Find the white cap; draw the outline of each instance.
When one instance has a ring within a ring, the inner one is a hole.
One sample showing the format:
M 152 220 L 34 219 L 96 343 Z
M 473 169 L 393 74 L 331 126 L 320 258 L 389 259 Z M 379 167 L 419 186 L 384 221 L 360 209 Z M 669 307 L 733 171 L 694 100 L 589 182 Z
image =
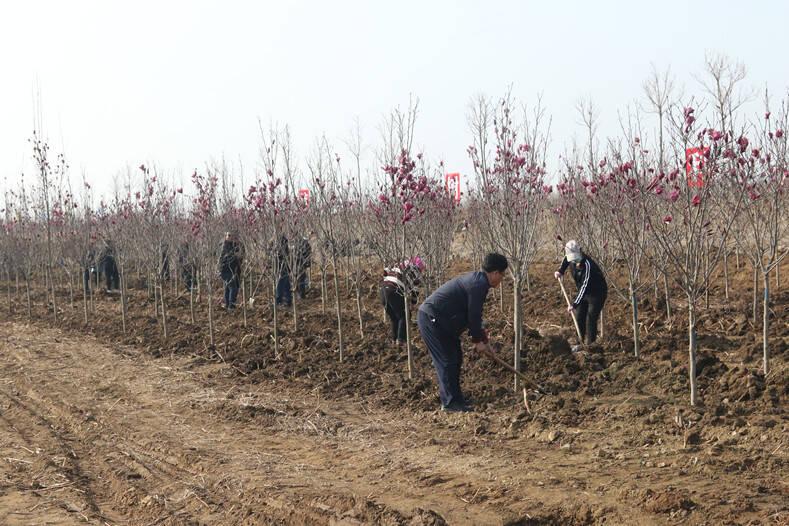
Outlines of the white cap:
M 568 261 L 580 261 L 582 258 L 580 246 L 578 244 L 576 240 L 569 240 L 565 246 L 565 255 Z

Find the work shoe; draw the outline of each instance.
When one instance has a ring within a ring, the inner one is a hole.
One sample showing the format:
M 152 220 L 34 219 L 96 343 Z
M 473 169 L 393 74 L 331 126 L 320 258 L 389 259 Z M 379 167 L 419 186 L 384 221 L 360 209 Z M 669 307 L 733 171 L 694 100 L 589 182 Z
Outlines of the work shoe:
M 472 412 L 473 408 L 467 404 L 451 404 L 447 406 L 442 405 L 441 409 L 443 412 L 454 413 L 461 413 Z

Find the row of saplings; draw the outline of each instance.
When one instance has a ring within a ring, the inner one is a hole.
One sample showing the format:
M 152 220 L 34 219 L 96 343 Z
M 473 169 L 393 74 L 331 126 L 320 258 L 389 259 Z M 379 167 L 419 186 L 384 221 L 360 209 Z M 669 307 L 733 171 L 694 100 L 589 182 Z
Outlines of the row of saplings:
M 500 286 L 508 267 L 507 257 L 497 253 L 490 253 L 485 256 L 482 269 L 462 274 L 446 282 L 432 292 L 418 308 L 416 321 L 436 372 L 442 411 L 450 412 L 466 412 L 474 410 L 471 401 L 464 396 L 461 387 L 461 370 L 463 358 L 461 336 L 467 331 L 476 349 L 511 370 L 508 364 L 496 355 L 491 346 L 483 323 L 483 307 L 490 289 Z M 576 241 L 572 240 L 565 245 L 565 256 L 554 276 L 560 283 L 567 270 L 571 272 L 577 288 L 577 294 L 572 302 L 567 295 L 567 309 L 573 319 L 579 342 L 571 351 L 578 352 L 584 344 L 590 344 L 596 341 L 600 315 L 607 299 L 608 287 L 603 273 L 595 261 L 583 251 Z M 407 303 L 415 304 L 425 265 L 419 255 L 385 268 L 380 288 L 380 298 L 390 323 L 390 338 L 395 345 L 404 346 L 407 335 Z M 232 311 L 236 305 L 242 270 L 243 248 L 235 234 L 228 232 L 222 245 L 217 269 L 224 285 L 224 307 Z M 85 271 L 86 287 L 91 271 L 104 274 L 108 289 L 118 288 L 118 271 L 114 261 L 112 246 L 108 244 L 97 258 L 97 266 Z M 311 249 L 308 241 L 302 237 L 295 245 L 298 259 L 295 292 L 303 297 L 307 286 L 307 271 L 311 264 Z M 280 305 L 290 306 L 292 289 L 287 265 L 281 263 L 276 288 L 276 302 Z M 186 261 L 179 249 L 179 262 L 183 284 L 190 290 L 195 284 L 195 268 Z M 288 240 L 282 236 L 276 249 L 279 262 L 287 260 Z M 537 385 L 522 376 L 522 380 L 538 389 Z M 164 271 L 169 272 L 168 265 L 163 264 Z

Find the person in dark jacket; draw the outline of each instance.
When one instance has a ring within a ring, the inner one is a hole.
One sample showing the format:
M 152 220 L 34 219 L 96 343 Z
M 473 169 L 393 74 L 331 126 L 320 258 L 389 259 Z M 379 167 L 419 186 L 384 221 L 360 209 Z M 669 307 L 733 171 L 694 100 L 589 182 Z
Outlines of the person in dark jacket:
M 220 275 L 224 283 L 224 300 L 226 309 L 231 310 L 235 308 L 235 304 L 240 284 L 242 265 L 242 251 L 241 246 L 235 234 L 231 232 L 227 232 L 222 247 L 219 263 L 219 267 Z
M 390 321 L 391 329 L 391 340 L 396 345 L 403 345 L 406 341 L 406 296 L 410 296 L 410 301 L 412 305 L 416 303 L 418 295 L 418 288 L 421 283 L 421 276 L 425 268 L 424 261 L 417 256 L 400 263 L 384 269 L 384 276 L 380 286 L 380 300 Z
M 113 243 L 110 241 L 106 241 L 103 249 L 98 259 L 98 272 L 103 274 L 105 277 L 106 287 L 106 291 L 118 290 L 120 287 L 120 278 L 115 258 L 115 251 Z
M 597 337 L 598 321 L 606 300 L 608 291 L 607 283 L 602 271 L 595 261 L 583 252 L 575 240 L 569 240 L 565 247 L 565 256 L 559 269 L 554 274 L 555 278 L 560 280 L 569 266 L 577 288 L 578 292 L 568 311 L 577 318 L 581 339 L 580 344 L 595 342 Z M 578 351 L 581 345 L 573 347 L 574 351 Z
M 287 307 L 292 306 L 292 296 L 290 276 L 290 264 L 289 260 L 290 254 L 288 239 L 284 234 L 279 239 L 278 243 L 274 243 L 275 259 L 275 270 L 278 274 L 276 289 L 276 304 Z
M 306 295 L 308 284 L 307 280 L 308 274 L 308 270 L 311 266 L 312 258 L 311 246 L 308 239 L 306 237 L 302 237 L 299 241 L 297 247 L 296 268 L 298 275 L 296 279 L 297 283 L 297 293 L 299 298 L 303 299 Z
M 436 290 L 423 302 L 418 311 L 417 322 L 421 334 L 430 353 L 437 375 L 442 410 L 452 412 L 462 412 L 469 411 L 470 407 L 462 393 L 460 385 L 460 376 L 463 357 L 460 336 L 467 330 L 478 349 L 488 347 L 488 336 L 483 327 L 482 312 L 484 303 L 490 288 L 495 288 L 499 286 L 508 267 L 507 258 L 500 254 L 491 253 L 486 256 L 481 270 L 464 274 L 445 283 Z
M 196 284 L 195 280 L 196 276 L 196 268 L 191 251 L 190 245 L 188 241 L 183 241 L 179 246 L 177 251 L 178 263 L 180 269 L 180 273 L 186 292 L 192 291 Z

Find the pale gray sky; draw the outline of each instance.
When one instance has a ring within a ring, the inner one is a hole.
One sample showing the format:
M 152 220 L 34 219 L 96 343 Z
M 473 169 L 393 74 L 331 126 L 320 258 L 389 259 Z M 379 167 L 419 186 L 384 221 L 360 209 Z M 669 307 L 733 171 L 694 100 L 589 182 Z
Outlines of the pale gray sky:
M 322 132 L 340 143 L 359 116 L 368 146 L 375 147 L 380 117 L 396 106 L 406 106 L 411 93 L 421 100 L 416 139 L 430 158 L 445 158 L 448 169 L 468 172 L 466 106 L 473 94 L 501 95 L 511 85 L 518 98 L 531 102 L 540 91 L 552 117 L 553 156 L 580 130 L 575 105 L 580 97 L 591 97 L 601 112 L 601 132 L 616 133 L 616 112 L 642 95 L 642 84 L 653 64 L 662 69 L 670 66 L 679 84 L 691 93 L 699 90 L 693 75 L 702 72 L 705 52 L 721 52 L 747 65 L 747 86 L 785 94 L 789 81 L 785 55 L 789 45 L 789 3 L 781 1 L 664 1 L 660 2 L 576 1 L 291 1 L 71 1 L 7 1 L 0 8 L 0 174 L 13 182 L 22 169 L 30 173 L 30 149 L 27 142 L 33 128 L 33 85 L 40 85 L 46 131 L 54 149 L 64 149 L 76 177 L 82 169 L 100 190 L 109 191 L 112 177 L 126 166 L 154 160 L 163 169 L 188 172 L 212 157 L 241 158 L 248 168 L 257 163 L 258 118 L 290 124 L 301 157 Z

